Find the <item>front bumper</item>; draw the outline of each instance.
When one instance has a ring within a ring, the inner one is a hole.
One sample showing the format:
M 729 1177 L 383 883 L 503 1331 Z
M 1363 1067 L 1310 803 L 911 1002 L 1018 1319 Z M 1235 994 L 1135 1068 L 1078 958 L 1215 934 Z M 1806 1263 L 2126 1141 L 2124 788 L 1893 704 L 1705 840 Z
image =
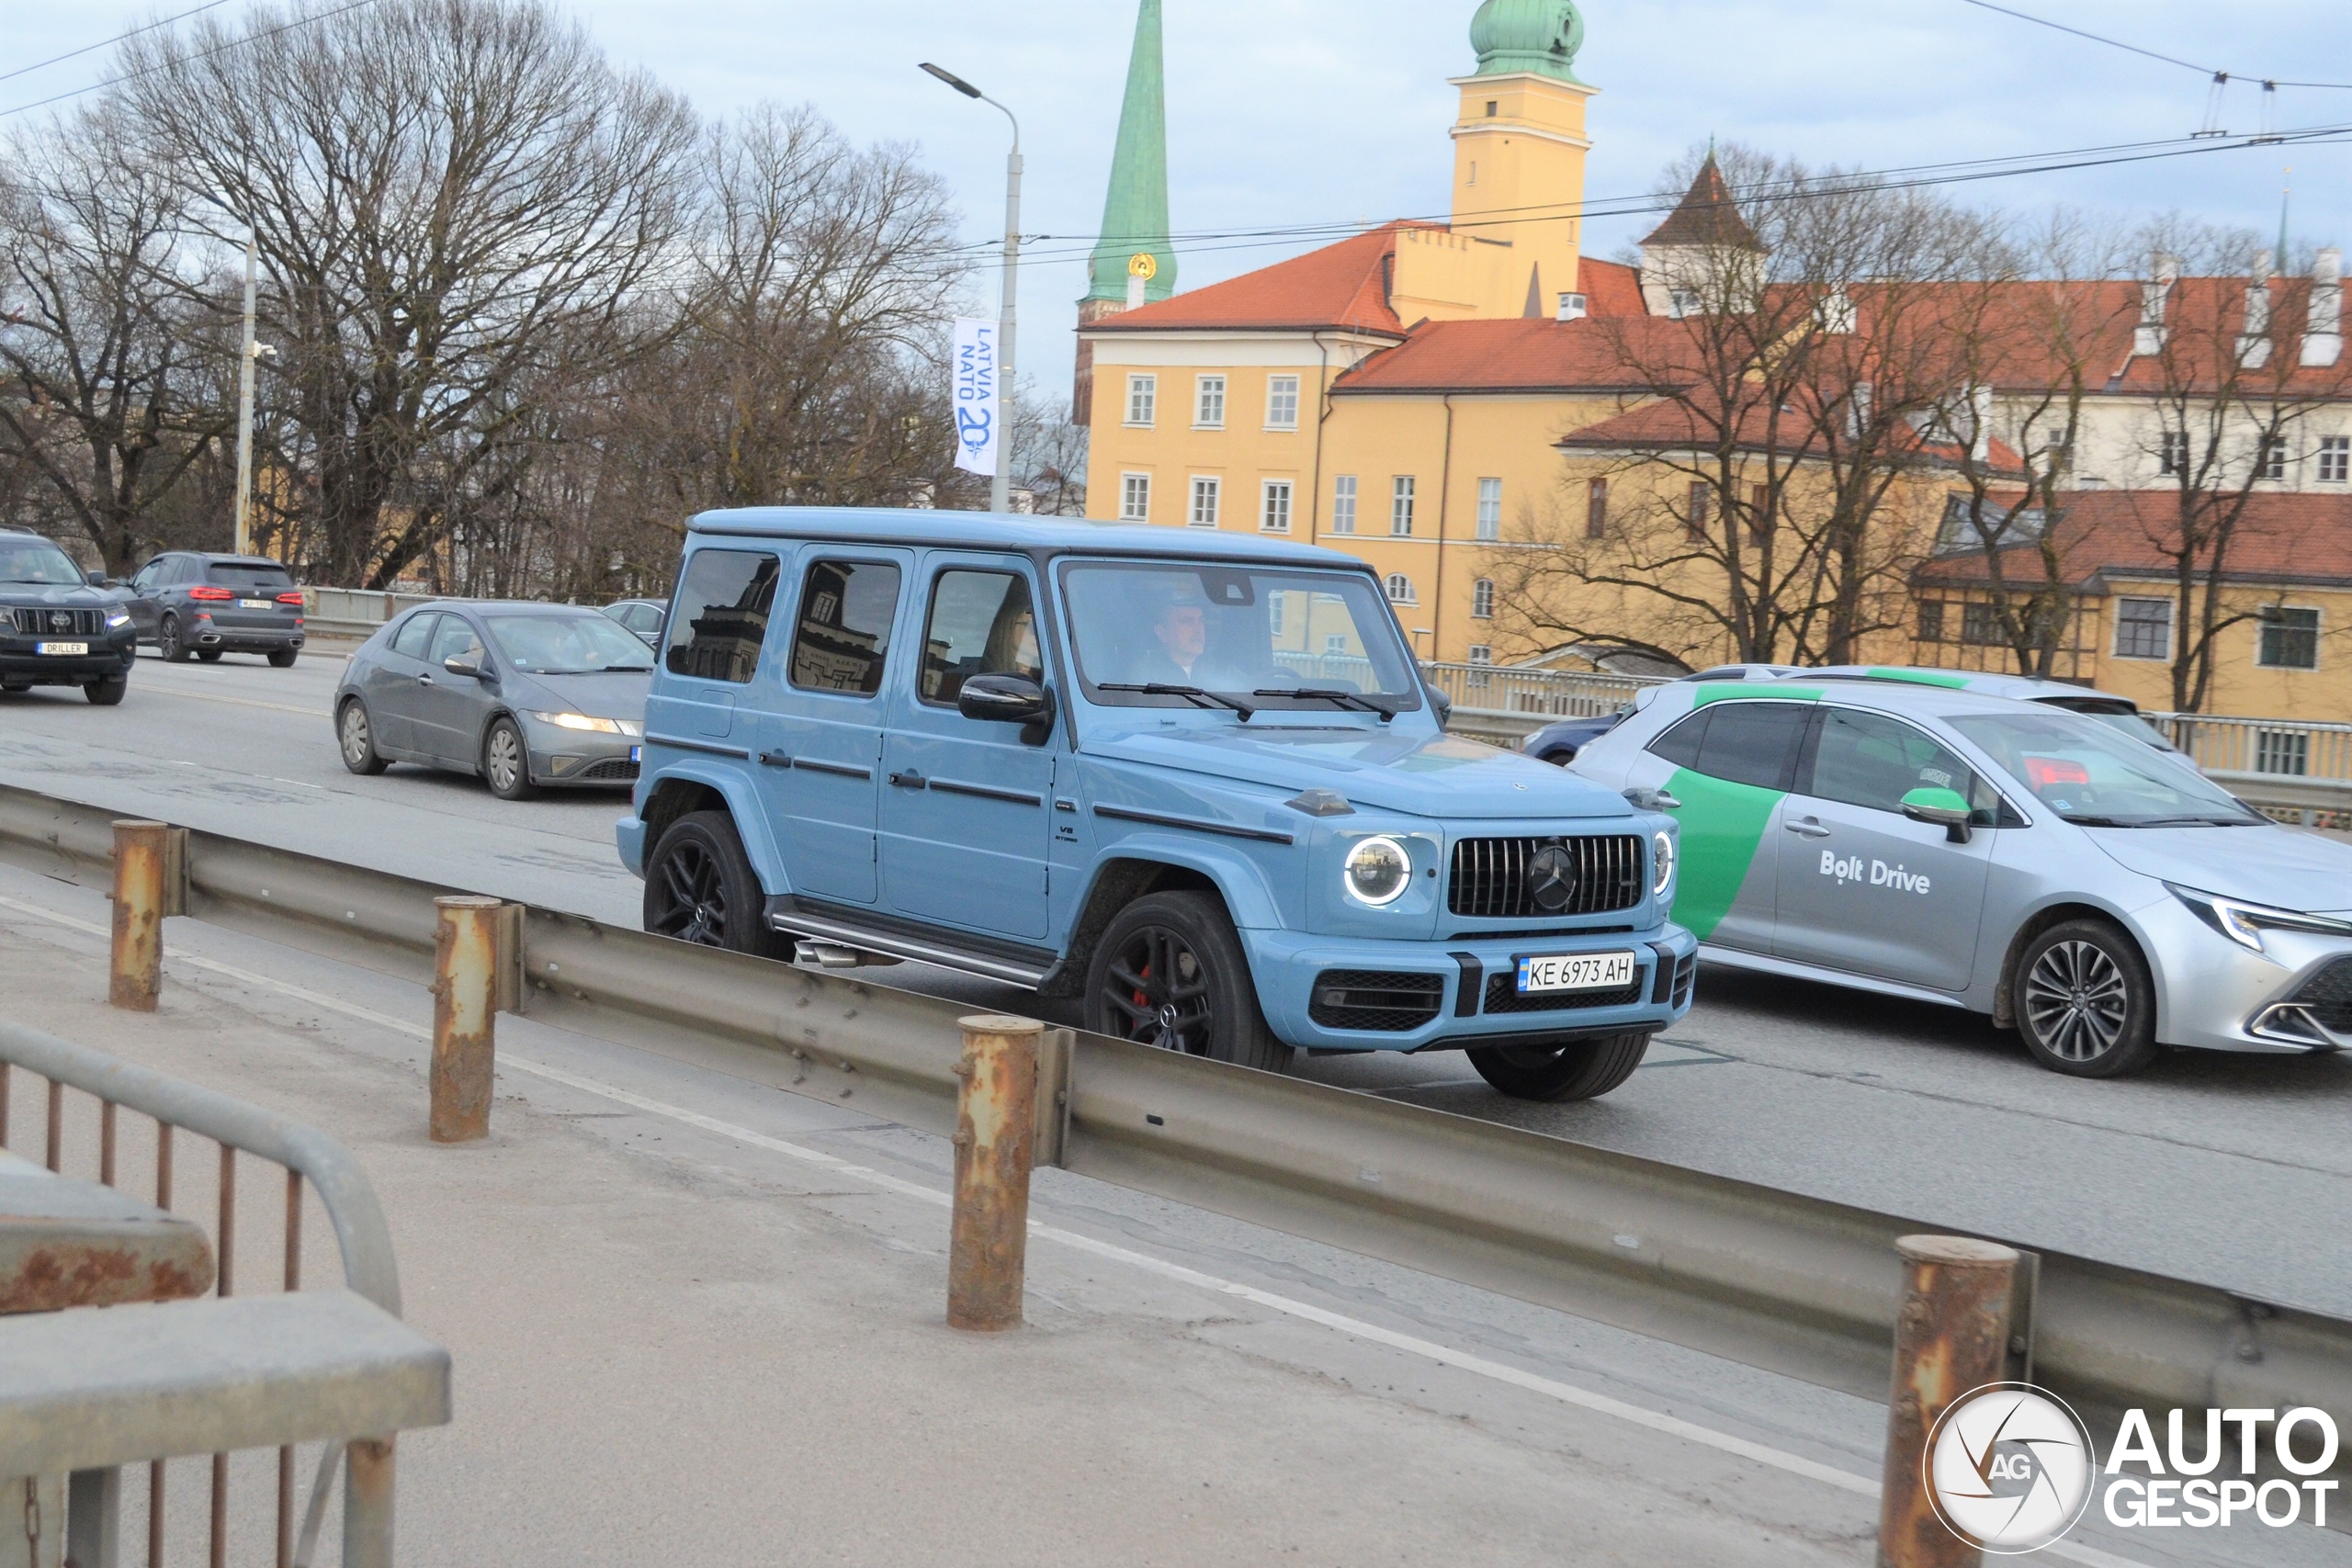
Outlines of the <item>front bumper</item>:
M 132 669 L 136 645 L 127 626 L 103 639 L 82 637 L 74 639 L 87 642 L 91 651 L 85 655 L 42 655 L 34 651 L 38 639 L 13 636 L 0 642 L 0 682 L 10 686 L 56 684 L 85 685 L 97 681 L 123 677 Z
M 635 784 L 641 768 L 634 755 L 642 743 L 639 739 L 559 728 L 528 719 L 526 723 L 530 772 L 533 783 L 541 787 L 624 787 Z
M 2257 953 L 2214 931 L 2176 899 L 2169 897 L 2136 914 L 2158 990 L 2158 1041 L 2166 1045 L 2239 1052 L 2300 1055 L 2352 1048 L 2352 1012 L 2335 999 L 2339 994 L 2352 995 L 2352 939 L 2312 933 L 2266 931 L 2264 953 Z
M 1270 1026 L 1287 1043 L 1313 1049 L 1413 1051 L 1557 1041 L 1664 1029 L 1689 1012 L 1698 943 L 1689 931 L 1668 923 L 1643 931 L 1436 942 L 1405 942 L 1320 937 L 1278 930 L 1245 930 L 1240 933 Z M 1619 990 L 1560 993 L 1539 999 L 1518 998 L 1512 979 L 1521 955 L 1594 953 L 1627 950 L 1635 953 L 1634 983 Z

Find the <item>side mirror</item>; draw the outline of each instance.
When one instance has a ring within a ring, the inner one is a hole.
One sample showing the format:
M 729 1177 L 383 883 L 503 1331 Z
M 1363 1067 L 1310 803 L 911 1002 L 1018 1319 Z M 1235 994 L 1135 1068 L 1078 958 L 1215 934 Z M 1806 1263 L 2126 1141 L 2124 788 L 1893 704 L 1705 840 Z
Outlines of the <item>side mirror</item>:
M 444 661 L 443 669 L 450 674 L 480 679 L 482 673 L 481 665 L 463 658 L 454 657 Z
M 1450 698 L 1446 694 L 1425 681 L 1424 687 L 1433 711 L 1442 728 L 1450 724 L 1453 716 L 1453 706 Z
M 1901 801 L 1903 815 L 1913 820 L 1945 828 L 1949 843 L 1965 844 L 1971 841 L 1971 812 L 1965 798 L 1953 790 L 1936 787 L 1924 787 L 1909 791 Z
M 1053 694 L 1039 682 L 1025 676 L 1011 674 L 981 674 L 969 677 L 962 684 L 958 698 L 958 712 L 963 717 L 986 722 L 1017 723 L 1025 726 L 1023 740 L 1030 744 L 1041 744 L 1051 729 L 1056 711 Z
M 105 571 L 100 570 L 87 571 L 86 576 L 87 584 L 94 587 L 105 587 L 108 585 L 109 581 Z

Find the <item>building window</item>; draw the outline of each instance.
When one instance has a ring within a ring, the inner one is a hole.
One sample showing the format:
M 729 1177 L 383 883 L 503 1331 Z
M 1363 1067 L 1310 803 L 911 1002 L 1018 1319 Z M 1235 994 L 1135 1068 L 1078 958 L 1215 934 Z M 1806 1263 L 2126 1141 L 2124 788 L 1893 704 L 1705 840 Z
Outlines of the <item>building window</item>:
M 2267 480 L 2282 480 L 2285 477 L 2287 441 L 2283 434 L 2267 434 L 2259 438 L 2256 464 L 2256 478 Z
M 1758 483 L 1751 487 L 1748 536 L 1750 545 L 1761 547 L 1771 527 L 1773 505 L 1773 488 L 1768 483 Z
M 1128 426 L 1149 427 L 1155 423 L 1156 411 L 1157 376 L 1150 374 L 1131 374 L 1127 379 L 1127 402 L 1125 423 Z
M 1148 523 L 1151 476 L 1141 473 L 1125 473 L 1122 478 L 1120 521 L 1124 522 Z
M 2171 657 L 2170 639 L 2173 602 L 2162 598 L 2123 597 L 2118 600 L 2114 653 L 2117 658 L 2165 660 Z
M 1963 605 L 1961 641 L 1968 646 L 1996 646 L 2002 641 L 1993 605 L 1984 602 L 1970 602 Z
M 1285 616 L 1285 603 L 1289 595 L 1283 592 L 1273 592 L 1267 595 L 1269 636 L 1272 638 L 1279 639 L 1283 636 Z
M 1393 479 L 1391 528 L 1392 536 L 1408 536 L 1413 535 L 1416 490 L 1416 478 L 1412 476 L 1397 476 Z
M 1224 426 L 1227 378 L 1224 375 L 1200 375 L 1196 379 L 1196 412 L 1194 423 L 1196 428 L 1220 429 Z
M 1197 527 L 1214 528 L 1218 525 L 1221 485 L 1219 478 L 1196 476 L 1192 480 L 1189 525 Z
M 2301 670 L 2317 669 L 2319 610 L 2271 606 L 2260 612 L 2257 661 L 2263 667 Z
M 1604 479 L 1594 479 L 1589 481 L 1586 534 L 1589 538 L 1600 538 L 1606 536 L 1608 529 L 1608 480 Z
M 2187 433 L 2179 431 L 2165 431 L 2162 433 L 2159 457 L 2161 476 L 2176 477 L 2185 475 L 2188 466 L 2188 442 Z
M 1936 644 L 1945 640 L 1944 602 L 1939 600 L 1927 600 L 1917 605 L 1917 640 L 1924 643 Z
M 1492 619 L 1494 607 L 1494 584 L 1490 580 L 1479 579 L 1474 582 L 1473 601 L 1471 613 L 1474 619 Z
M 1478 480 L 1476 522 L 1476 537 L 1482 542 L 1498 540 L 1502 504 L 1502 480 L 1498 478 L 1483 478 Z
M 1324 638 L 1323 650 L 1325 657 L 1343 657 L 1349 653 L 1348 636 L 1342 633 L 1327 633 Z
M 2345 483 L 2352 479 L 2352 435 L 2324 436 L 2319 443 L 2317 479 L 2324 483 Z
M 1262 482 L 1261 526 L 1263 531 L 1273 533 L 1286 533 L 1290 532 L 1293 494 L 1293 481 L 1286 479 L 1268 479 Z
M 1331 532 L 1340 535 L 1353 535 L 1356 531 L 1358 479 L 1351 475 L 1338 475 L 1335 479 Z
M 1296 430 L 1298 423 L 1300 378 L 1295 375 L 1278 375 L 1268 378 L 1266 428 L 1272 430 Z
M 1476 665 L 1489 665 L 1492 661 L 1492 650 L 1489 645 L 1474 644 L 1469 646 L 1467 651 L 1467 662 Z
M 1706 539 L 1708 533 L 1712 495 L 1711 486 L 1706 481 L 1692 481 L 1689 487 L 1686 527 L 1689 537 L 1694 541 Z
M 1385 596 L 1394 604 L 1403 605 L 1414 605 L 1418 604 L 1417 594 L 1413 584 L 1409 578 L 1400 573 L 1387 575 L 1385 581 Z
M 1498 118 L 1498 100 L 1487 100 L 1485 104 L 1485 110 L 1486 118 Z

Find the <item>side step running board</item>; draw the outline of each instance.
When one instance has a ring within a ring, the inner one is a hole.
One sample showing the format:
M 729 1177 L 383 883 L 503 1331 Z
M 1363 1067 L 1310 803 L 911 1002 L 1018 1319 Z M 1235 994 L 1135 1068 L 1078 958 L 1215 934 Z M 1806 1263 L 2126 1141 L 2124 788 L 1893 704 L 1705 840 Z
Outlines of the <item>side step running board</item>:
M 1053 973 L 1054 965 L 1039 966 L 960 949 L 937 941 L 916 938 L 816 916 L 800 909 L 768 912 L 767 920 L 772 929 L 784 933 L 853 949 L 934 964 L 1034 990 L 1039 988 Z

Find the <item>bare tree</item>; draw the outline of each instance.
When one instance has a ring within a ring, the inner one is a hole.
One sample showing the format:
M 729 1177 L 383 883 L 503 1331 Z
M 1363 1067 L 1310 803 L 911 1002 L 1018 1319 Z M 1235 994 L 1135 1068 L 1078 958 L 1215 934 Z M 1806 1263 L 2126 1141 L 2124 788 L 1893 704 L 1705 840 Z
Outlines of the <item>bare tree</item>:
M 437 546 L 471 505 L 481 476 L 522 434 L 531 404 L 514 393 L 560 351 L 573 373 L 644 351 L 630 302 L 662 280 L 683 227 L 682 176 L 695 137 L 684 103 L 644 76 L 616 72 L 581 30 L 537 0 L 388 0 L 293 28 L 291 13 L 262 6 L 235 32 L 213 21 L 133 37 L 122 46 L 125 91 L 153 157 L 177 175 L 186 193 L 219 203 L 213 229 L 223 240 L 254 227 L 267 276 L 266 331 L 285 347 L 279 384 L 288 427 L 287 501 L 315 526 L 315 569 L 333 581 L 379 585 Z
M 38 479 L 56 502 L 58 520 L 93 544 L 111 574 L 125 574 L 164 539 L 158 509 L 232 424 L 222 392 L 232 351 L 217 302 L 208 295 L 202 254 L 186 246 L 187 196 L 173 172 L 135 143 L 118 100 L 108 97 L 14 142 L 0 201 L 0 364 L 9 386 L 0 400 L 0 437 L 11 465 Z

